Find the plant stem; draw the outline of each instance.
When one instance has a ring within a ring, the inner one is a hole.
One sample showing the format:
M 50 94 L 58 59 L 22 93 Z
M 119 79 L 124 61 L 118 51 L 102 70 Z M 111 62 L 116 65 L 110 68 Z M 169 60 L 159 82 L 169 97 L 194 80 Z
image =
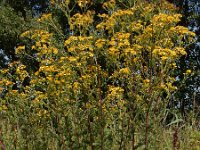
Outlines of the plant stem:
M 88 128 L 90 136 L 90 144 L 91 150 L 94 150 L 95 149 L 93 144 L 94 140 L 94 138 L 92 134 L 91 121 L 92 120 L 90 116 L 88 114 Z
M 148 135 L 149 121 L 149 110 L 147 110 L 146 115 L 146 125 L 145 129 L 146 127 L 145 136 L 145 150 L 148 150 Z

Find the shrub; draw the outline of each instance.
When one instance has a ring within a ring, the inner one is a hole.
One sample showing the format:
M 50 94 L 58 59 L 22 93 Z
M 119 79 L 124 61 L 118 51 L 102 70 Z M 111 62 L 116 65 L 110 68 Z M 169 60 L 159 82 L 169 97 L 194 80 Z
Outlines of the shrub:
M 56 16 L 50 13 L 42 15 L 38 20 L 41 25 L 39 29 L 30 29 L 20 36 L 30 41 L 29 43 L 16 48 L 16 53 L 19 57 L 21 61 L 11 63 L 9 68 L 1 71 L 3 74 L 3 79 L 1 82 L 1 88 L 9 91 L 1 102 L 1 107 L 12 123 L 14 127 L 14 131 L 20 132 L 24 143 L 29 148 L 48 149 L 65 148 L 76 149 L 127 149 L 145 146 L 147 150 L 149 146 L 149 134 L 155 132 L 155 126 L 161 124 L 165 119 L 166 111 L 169 101 L 176 89 L 173 84 L 176 80 L 173 76 L 173 72 L 176 68 L 176 60 L 182 56 L 186 55 L 185 46 L 193 40 L 194 34 L 185 27 L 176 25 L 180 21 L 181 15 L 176 13 L 176 9 L 169 3 L 165 1 L 161 3 L 144 1 L 136 2 L 129 1 L 123 5 L 119 2 L 112 0 L 103 3 L 102 8 L 107 13 L 95 14 L 95 10 L 92 9 L 95 2 L 90 1 L 78 0 L 77 4 L 81 10 L 72 15 L 69 0 L 61 3 L 53 1 L 51 3 L 63 12 L 68 20 L 70 30 L 64 41 L 59 29 L 56 24 Z M 23 58 L 32 55 L 39 63 L 39 69 L 35 72 L 30 70 L 28 66 L 23 63 Z M 31 80 L 29 84 L 23 84 L 27 79 Z M 17 87 L 14 91 L 13 84 Z M 99 21 L 95 20 L 97 17 Z

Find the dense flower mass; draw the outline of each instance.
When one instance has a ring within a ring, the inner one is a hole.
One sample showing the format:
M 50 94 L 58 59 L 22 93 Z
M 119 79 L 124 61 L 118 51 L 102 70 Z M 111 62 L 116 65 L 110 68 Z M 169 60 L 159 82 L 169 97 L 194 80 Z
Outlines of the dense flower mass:
M 91 140 L 93 145 L 95 140 L 100 143 L 107 142 L 109 137 L 113 137 L 112 143 L 107 144 L 111 146 L 120 143 L 118 138 L 121 138 L 128 149 L 130 149 L 129 141 L 133 138 L 131 132 L 137 132 L 139 125 L 138 120 L 142 120 L 148 111 L 153 110 L 155 113 L 167 105 L 170 97 L 176 89 L 175 82 L 172 72 L 176 67 L 176 60 L 187 54 L 185 48 L 186 44 L 190 42 L 186 39 L 192 39 L 196 35 L 184 27 L 176 25 L 180 21 L 181 15 L 175 13 L 175 8 L 164 0 L 165 5 L 158 6 L 154 3 L 150 3 L 146 1 L 131 3 L 124 8 L 120 8 L 115 0 L 109 0 L 102 5 L 106 13 L 99 14 L 95 14 L 95 10 L 91 10 L 89 6 L 93 4 L 91 0 L 78 0 L 77 3 L 81 11 L 74 14 L 67 9 L 70 2 L 66 0 L 61 2 L 52 0 L 50 4 L 55 5 L 68 15 L 69 31 L 69 35 L 64 38 L 66 40 L 58 40 L 56 35 L 50 27 L 27 31 L 21 34 L 21 38 L 27 38 L 32 42 L 28 45 L 21 45 L 16 48 L 16 53 L 20 58 L 31 53 L 39 64 L 37 71 L 30 71 L 22 61 L 12 63 L 8 69 L 0 71 L 4 77 L 0 84 L 0 90 L 6 89 L 8 92 L 5 97 L 16 99 L 20 97 L 23 103 L 28 103 L 32 113 L 29 117 L 29 121 L 34 124 L 41 123 L 45 120 L 50 121 L 49 125 L 58 126 L 64 122 L 66 123 L 66 130 L 70 129 L 70 133 L 65 133 L 63 128 L 57 127 L 56 132 L 63 136 L 62 138 L 68 142 L 64 143 L 74 149 L 78 149 L 74 145 L 79 145 L 86 148 L 87 142 Z M 37 21 L 50 23 L 49 20 L 53 21 L 53 14 L 44 14 Z M 30 83 L 24 87 L 23 83 L 27 77 L 30 79 Z M 94 17 L 98 17 L 101 21 L 94 23 Z M 17 89 L 13 90 L 12 85 L 17 84 Z M 191 70 L 187 70 L 185 74 L 190 74 Z M 5 102 L 0 107 L 5 109 Z M 92 135 L 89 136 L 82 134 L 84 132 Z M 9 73 L 14 69 L 14 74 Z M 136 131 L 130 131 L 132 127 Z M 114 135 L 119 133 L 116 131 L 120 131 L 120 135 Z M 9 105 L 6 109 L 10 109 Z M 120 128 L 124 128 L 123 132 Z

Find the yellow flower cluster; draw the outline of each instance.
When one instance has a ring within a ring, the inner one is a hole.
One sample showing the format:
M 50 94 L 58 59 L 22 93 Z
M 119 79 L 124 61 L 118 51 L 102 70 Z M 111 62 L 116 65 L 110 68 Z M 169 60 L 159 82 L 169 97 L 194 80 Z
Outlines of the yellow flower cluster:
M 119 10 L 113 13 L 111 17 L 116 18 L 127 16 L 132 16 L 134 14 L 132 10 L 130 9 L 126 9 L 128 10 Z
M 161 27 L 165 27 L 163 26 L 168 25 L 172 23 L 176 23 L 180 21 L 180 18 L 183 16 L 180 14 L 176 14 L 172 15 L 161 13 L 157 15 L 154 15 L 153 19 L 152 17 L 152 22 L 154 26 L 156 25 Z
M 22 38 L 29 36 L 30 36 L 31 32 L 28 30 L 24 32 L 19 36 Z
M 31 46 L 33 47 L 30 49 L 40 52 L 39 55 L 42 55 L 48 53 L 52 53 L 57 54 L 58 52 L 58 50 L 54 47 L 50 48 L 49 49 L 48 44 L 49 46 L 52 38 L 52 33 L 51 35 L 48 31 L 42 30 L 29 30 L 31 31 L 27 31 L 21 34 L 21 38 L 27 37 L 28 38 L 29 38 L 35 42 L 35 44 Z M 25 46 L 19 46 L 16 50 L 16 54 L 20 54 L 25 48 Z
M 107 40 L 105 39 L 98 39 L 95 43 L 95 45 L 97 48 L 101 48 L 106 44 Z
M 117 25 L 125 23 L 123 20 L 125 20 L 123 19 L 129 17 L 133 16 L 134 13 L 133 13 L 132 9 L 129 9 L 125 10 L 121 10 L 115 11 L 109 18 L 108 15 L 104 14 L 99 15 L 99 17 L 103 18 L 104 20 L 96 26 L 96 28 L 102 30 L 102 29 L 111 30 L 113 29 L 115 25 Z
M 83 14 L 77 13 L 71 17 L 70 22 L 70 28 L 71 30 L 75 29 L 75 27 L 79 28 L 80 29 L 81 27 L 87 29 L 89 25 L 93 23 L 93 16 L 94 12 L 90 11 L 87 11 L 87 12 Z
M 53 5 L 58 4 L 62 3 L 60 4 L 65 4 L 67 6 L 70 2 L 70 0 L 61 0 L 63 1 L 57 0 L 50 0 L 50 3 Z
M 153 102 L 160 98 L 164 89 L 168 94 L 177 88 L 172 84 L 176 81 L 171 76 L 170 72 L 177 67 L 175 62 L 180 57 L 186 54 L 184 43 L 179 40 L 179 35 L 183 36 L 187 35 L 194 36 L 195 34 L 184 27 L 175 25 L 180 19 L 181 15 L 177 14 L 173 15 L 164 11 L 154 8 L 154 4 L 141 3 L 141 6 L 129 8 L 125 9 L 121 9 L 115 4 L 115 0 L 110 0 L 102 5 L 107 10 L 108 14 L 97 14 L 102 20 L 97 26 L 93 20 L 94 12 L 84 8 L 93 2 L 90 0 L 77 0 L 75 4 L 81 8 L 80 12 L 68 18 L 71 31 L 64 43 L 59 36 L 51 34 L 48 30 L 31 30 L 25 32 L 20 36 L 30 38 L 32 44 L 30 49 L 29 45 L 16 47 L 16 53 L 19 54 L 25 52 L 29 49 L 36 53 L 37 60 L 39 63 L 39 71 L 28 73 L 26 67 L 20 63 L 12 63 L 9 67 L 16 69 L 15 75 L 17 81 L 23 82 L 24 78 L 31 76 L 31 85 L 25 88 L 25 95 L 29 97 L 33 95 L 32 108 L 38 108 L 34 110 L 40 118 L 48 115 L 50 111 L 57 113 L 62 111 L 69 115 L 67 111 L 73 110 L 94 115 L 98 114 L 100 108 L 103 112 L 110 112 L 103 115 L 107 115 L 110 117 L 115 116 L 113 112 L 122 113 L 113 110 L 126 109 L 124 105 L 126 103 L 132 107 L 141 110 L 148 107 L 146 102 L 151 98 Z M 0 87 L 10 86 L 13 84 L 10 80 L 6 78 L 0 81 Z M 47 23 L 52 14 L 45 14 L 39 19 Z M 47 105 L 47 102 L 50 106 L 48 111 L 39 106 Z M 60 6 L 59 0 L 51 0 L 52 4 L 56 3 Z M 4 70 L 4 74 L 8 74 L 9 70 Z M 18 95 L 17 91 L 12 91 L 13 94 Z M 61 3 L 70 3 L 66 0 Z M 188 70 L 186 74 L 192 73 Z M 94 110 L 91 114 L 90 110 Z
M 137 53 L 137 51 L 133 48 L 128 48 L 124 49 L 124 52 L 126 56 L 136 55 Z
M 170 33 L 174 34 L 175 33 L 179 35 L 184 35 L 195 36 L 195 33 L 191 31 L 189 31 L 187 27 L 179 26 L 175 26 L 177 27 L 171 27 L 169 31 Z
M 105 98 L 111 101 L 119 100 L 123 99 L 123 97 L 124 89 L 120 87 L 110 86 L 108 92 L 107 98 Z
M 48 31 L 42 30 L 36 30 L 32 31 L 34 33 L 31 35 L 31 39 L 34 40 L 38 40 L 38 39 L 43 43 L 48 42 L 48 40 L 52 37 L 52 33 L 51 35 Z
M 109 49 L 109 54 L 114 55 L 118 55 L 120 50 L 120 48 L 126 48 L 130 46 L 129 40 L 130 34 L 131 33 L 127 33 L 117 32 L 111 39 L 109 42 L 109 44 L 111 47 Z
M 2 79 L 1 81 L 0 79 L 0 86 L 9 86 L 13 84 L 14 83 L 6 79 Z M 4 88 L 1 88 L 1 92 L 3 89 Z
M 164 61 L 168 59 L 173 59 L 171 60 L 178 59 L 176 58 L 186 54 L 186 52 L 184 48 L 180 48 L 176 47 L 176 48 L 172 50 L 167 48 L 163 48 L 158 46 L 156 46 L 153 51 L 152 54 L 153 52 L 154 57 L 158 57 L 156 56 L 162 57 L 160 58 Z
M 149 79 L 145 79 L 143 80 L 144 84 L 149 84 L 150 82 L 150 80 Z
M 44 14 L 36 21 L 41 22 L 46 21 L 51 19 L 52 18 L 52 14 L 50 13 L 46 14 Z
M 191 74 L 193 72 L 189 69 L 187 69 L 186 72 L 186 74 Z
M 143 22 L 140 20 L 136 21 L 133 21 L 130 25 L 129 27 L 132 32 L 141 32 L 142 28 L 143 30 L 143 25 L 141 23 Z
M 67 51 L 75 54 L 79 54 L 77 53 L 85 55 L 87 53 L 88 56 L 91 57 L 93 56 L 92 52 L 93 50 L 93 46 L 94 48 L 92 40 L 93 38 L 92 36 L 86 37 L 88 36 L 83 37 L 85 36 L 70 36 L 65 42 L 65 44 L 64 44 L 67 49 Z
M 52 54 L 58 54 L 58 49 L 54 47 L 48 47 L 45 45 L 43 45 L 41 49 L 38 50 L 41 51 L 37 54 L 39 55 Z M 34 45 L 32 48 L 33 49 L 35 49 Z
M 156 47 L 153 51 L 153 55 L 156 57 L 157 55 L 160 56 L 163 61 L 164 61 L 170 58 L 171 59 L 177 59 L 177 58 L 187 54 L 184 48 L 182 47 L 176 47 L 172 50 L 167 48 Z
M 114 8 L 116 4 L 116 1 L 114 0 L 110 0 L 108 1 L 103 3 L 103 8 L 109 10 Z
M 77 2 L 79 7 L 83 8 L 84 7 L 85 7 L 92 2 L 90 1 L 92 0 L 78 0 Z
M 17 53 L 15 54 L 20 54 L 21 53 L 25 50 L 25 46 L 18 46 L 15 51 Z
M 110 42 L 108 43 L 112 46 L 116 46 L 114 47 L 120 48 L 130 46 L 129 40 L 130 34 L 131 33 L 123 33 L 119 32 L 117 33 L 112 37 Z
M 168 48 L 173 49 L 174 45 L 174 43 L 173 43 L 171 38 L 167 37 L 165 37 L 161 39 L 156 41 L 155 44 L 155 45 L 159 45 L 163 47 L 164 48 Z
M 180 47 L 175 47 L 174 50 L 177 54 L 178 56 L 187 55 L 187 53 L 185 49 L 186 48 Z
M 130 74 L 131 72 L 131 70 L 127 67 L 125 68 L 123 68 L 119 70 L 119 74 Z
M 49 55 L 54 54 L 54 55 L 58 54 L 58 49 L 54 46 L 50 46 L 52 45 L 51 41 L 52 43 L 52 38 L 53 38 L 52 34 L 45 30 L 33 30 L 31 31 L 27 31 L 21 35 L 23 36 L 21 37 L 31 36 L 27 38 L 29 38 L 34 41 L 34 43 L 31 48 L 32 50 L 37 51 L 37 55 L 41 57 L 42 56 L 47 54 Z M 19 47 L 17 50 L 18 53 L 17 54 L 20 52 L 22 52 L 21 49 L 25 47 Z
M 51 72 L 51 73 L 56 71 L 58 69 L 54 66 L 41 66 L 39 70 L 40 71 Z
M 16 68 L 16 74 L 18 75 L 18 79 L 21 81 L 23 81 L 25 77 L 28 77 L 29 75 L 29 74 L 26 70 L 26 66 L 22 64 L 18 64 Z
M 163 0 L 161 1 L 159 2 L 161 2 L 160 5 L 160 10 L 161 8 L 164 12 L 171 13 L 176 13 L 176 12 L 179 8 L 178 7 L 174 7 L 174 4 L 169 2 L 170 1 Z
M 141 8 L 140 7 L 137 9 L 142 9 L 140 10 L 141 12 L 140 13 L 141 17 L 145 17 L 143 18 L 151 16 L 152 12 L 153 10 L 154 12 L 155 7 L 158 7 L 156 5 L 147 3 L 148 4 L 144 4 L 146 5 Z

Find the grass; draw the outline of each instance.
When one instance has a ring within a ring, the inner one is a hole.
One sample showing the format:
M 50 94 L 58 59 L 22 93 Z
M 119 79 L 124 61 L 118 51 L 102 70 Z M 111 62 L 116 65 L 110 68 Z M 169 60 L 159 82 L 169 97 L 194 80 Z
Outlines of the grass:
M 92 148 L 89 142 L 83 139 L 78 139 L 86 143 L 78 143 L 83 145 L 79 147 L 77 142 L 76 135 L 71 135 L 71 138 L 69 138 L 68 134 L 73 134 L 74 132 L 68 133 L 71 129 L 67 129 L 66 124 L 62 124 L 62 126 L 55 127 L 49 122 L 38 123 L 34 125 L 29 124 L 21 122 L 20 119 L 9 117 L 10 116 L 4 117 L 1 113 L 0 132 L 1 147 L 5 147 L 5 149 L 12 150 L 21 150 L 25 149 L 32 150 L 43 150 L 47 149 L 52 150 L 67 149 L 102 149 L 98 142 L 98 137 L 94 137 L 93 145 Z M 149 125 L 148 140 L 148 149 L 151 150 L 174 150 L 178 149 L 183 150 L 200 150 L 200 132 L 198 126 L 198 120 L 193 119 L 193 123 L 184 122 L 171 124 L 170 126 L 160 124 L 155 120 L 151 120 Z M 114 134 L 110 137 L 104 137 L 105 139 L 103 149 L 110 149 L 114 150 L 123 149 L 131 149 L 133 142 L 124 140 L 120 146 L 120 142 L 114 142 L 115 136 L 119 136 L 121 132 L 120 130 L 116 130 Z M 134 147 L 139 150 L 145 149 L 145 124 L 141 123 L 135 130 L 135 141 Z M 59 129 L 57 128 L 62 128 L 66 128 L 67 133 L 60 129 L 63 132 L 55 131 Z M 81 133 L 86 135 L 80 135 L 80 137 L 87 137 L 92 133 Z M 114 128 L 108 127 L 103 129 L 105 133 L 107 129 L 108 130 L 114 130 Z M 112 147 L 110 147 L 109 143 L 112 143 Z M 77 127 L 81 127 L 80 123 Z M 71 148 L 70 147 L 70 143 L 72 143 Z

